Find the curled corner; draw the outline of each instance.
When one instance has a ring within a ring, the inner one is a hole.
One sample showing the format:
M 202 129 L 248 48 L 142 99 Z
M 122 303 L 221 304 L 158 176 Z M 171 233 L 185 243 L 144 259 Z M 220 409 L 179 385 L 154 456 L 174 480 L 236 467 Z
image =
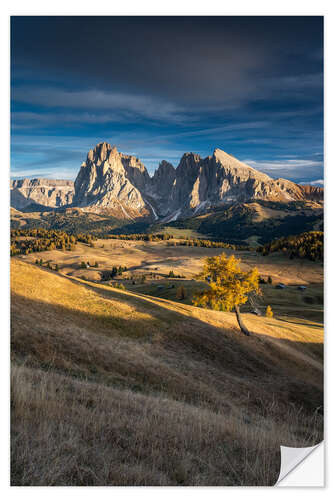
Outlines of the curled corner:
M 322 443 L 320 443 L 312 447 L 297 448 L 282 446 L 280 446 L 281 454 L 281 459 L 280 472 L 279 477 L 275 485 L 279 485 L 280 482 L 292 471 L 312 453 Z

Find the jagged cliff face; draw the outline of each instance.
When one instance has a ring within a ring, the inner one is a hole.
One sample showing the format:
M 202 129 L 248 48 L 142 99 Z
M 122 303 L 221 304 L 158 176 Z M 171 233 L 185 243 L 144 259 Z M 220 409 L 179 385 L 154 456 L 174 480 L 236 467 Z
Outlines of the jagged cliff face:
M 163 160 L 159 165 L 159 166 L 154 173 L 152 180 L 151 191 L 150 191 L 155 203 L 156 207 L 158 207 L 160 213 L 167 213 L 170 196 L 176 177 L 176 170 L 173 165 Z
M 38 178 L 30 179 L 14 180 L 10 182 L 11 196 L 11 206 L 19 210 L 29 207 L 30 205 L 44 207 L 63 207 L 71 204 L 74 196 L 74 185 L 73 181 L 61 180 L 54 180 Z
M 323 188 L 316 186 L 307 185 L 303 185 L 299 187 L 301 187 L 305 198 L 309 200 L 315 201 L 319 201 L 323 200 L 324 191 Z
M 285 179 L 274 180 L 267 175 L 254 169 L 221 150 L 216 148 L 212 156 L 202 159 L 199 155 L 192 153 L 184 154 L 177 168 L 163 160 L 151 178 L 144 165 L 136 157 L 119 153 L 116 147 L 104 142 L 88 152 L 87 159 L 82 165 L 74 184 L 75 193 L 73 197 L 73 186 L 69 181 L 49 181 L 37 179 L 32 181 L 13 181 L 12 190 L 14 207 L 19 209 L 32 201 L 47 206 L 63 206 L 70 203 L 85 210 L 99 212 L 104 211 L 119 218 L 132 219 L 149 216 L 151 220 L 172 221 L 182 217 L 189 217 L 223 205 L 247 202 L 253 200 L 265 200 L 287 202 L 295 200 L 321 200 L 323 196 L 323 189 L 310 186 L 301 186 Z M 63 185 L 52 185 L 56 182 L 63 182 Z
M 74 205 L 86 208 L 104 210 L 116 216 L 129 219 L 149 215 L 152 211 L 148 204 L 144 199 L 143 193 L 148 189 L 151 181 L 150 177 L 145 167 L 139 160 L 134 157 L 122 154 L 117 151 L 116 147 L 104 142 L 97 145 L 94 149 L 89 151 L 86 161 L 82 165 L 74 184 L 75 188 Z
M 171 221 L 204 212 L 208 209 L 232 203 L 241 203 L 258 199 L 286 202 L 294 200 L 310 199 L 310 194 L 306 194 L 304 187 L 284 179 L 274 180 L 267 175 L 254 169 L 221 150 L 216 149 L 212 156 L 203 159 L 198 155 L 191 153 L 184 154 L 178 166 L 174 171 L 170 171 L 166 177 L 170 177 L 170 182 L 168 186 L 169 194 L 165 191 L 163 197 L 155 196 L 158 213 L 167 221 Z M 167 186 L 166 180 L 163 186 Z

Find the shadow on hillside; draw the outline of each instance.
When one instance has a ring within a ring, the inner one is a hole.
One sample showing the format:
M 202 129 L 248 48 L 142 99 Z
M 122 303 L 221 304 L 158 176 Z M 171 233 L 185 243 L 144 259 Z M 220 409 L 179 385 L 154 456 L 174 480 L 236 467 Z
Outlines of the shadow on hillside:
M 152 308 L 156 307 L 156 312 L 162 309 L 170 312 L 169 307 L 170 303 L 174 304 L 178 310 L 183 308 L 184 312 L 188 310 L 188 304 L 183 304 L 180 302 L 175 302 L 170 299 L 141 293 L 134 290 L 129 291 L 130 295 L 121 293 L 111 287 L 109 289 L 101 288 L 94 283 L 78 280 L 75 276 L 66 275 L 67 278 L 76 283 L 78 283 L 94 291 L 94 292 L 107 299 L 111 297 L 127 304 L 129 301 L 129 296 L 131 302 L 135 302 L 139 310 L 145 311 L 145 302 L 149 303 Z M 279 321 L 289 324 L 302 325 L 309 327 L 321 328 L 320 323 L 299 322 L 279 317 Z M 212 327 L 210 324 L 196 318 L 190 318 L 194 320 L 203 323 L 207 326 L 219 331 L 221 329 Z M 322 343 L 304 342 L 300 345 L 322 346 Z M 261 332 L 259 333 L 252 333 L 251 338 L 255 336 L 264 336 L 269 338 L 273 338 Z M 238 334 L 242 337 L 240 330 L 237 328 L 233 329 L 228 329 L 232 332 Z M 176 311 L 172 310 L 171 314 L 179 315 L 183 316 L 183 314 Z M 297 342 L 287 341 L 292 345 L 297 344 Z M 102 286 L 108 286 L 105 284 L 101 283 Z M 276 339 L 274 340 L 282 341 L 282 339 Z M 245 313 L 250 311 L 242 311 Z
M 168 309 L 168 302 L 160 299 L 123 293 L 111 289 L 105 290 L 72 278 L 67 278 L 92 290 L 104 299 L 135 306 L 135 310 L 143 314 L 137 320 L 129 316 L 120 317 L 112 314 L 112 302 L 110 302 L 110 314 L 92 314 L 82 311 L 69 309 L 59 304 L 52 304 L 13 294 L 12 328 L 16 333 L 13 338 L 13 351 L 18 353 L 24 358 L 31 356 L 41 359 L 43 351 L 62 352 L 67 358 L 66 349 L 75 361 L 75 365 L 79 367 L 82 362 L 86 369 L 87 359 L 94 358 L 95 353 L 88 351 L 94 348 L 95 336 L 101 337 L 106 344 L 111 340 L 124 349 L 132 349 L 134 344 L 138 344 L 141 352 L 149 352 L 149 363 L 159 360 L 172 368 L 177 357 L 177 371 L 183 363 L 182 369 L 187 384 L 193 388 L 193 382 L 207 385 L 216 383 L 215 377 L 222 377 L 232 385 L 236 391 L 253 393 L 253 388 L 256 384 L 270 399 L 272 394 L 282 402 L 300 405 L 311 411 L 322 407 L 322 361 L 323 346 L 319 343 L 306 343 L 274 338 L 264 334 L 254 334 L 247 338 L 237 329 L 216 327 L 199 319 L 186 315 L 186 308 L 181 312 L 181 304 L 177 311 Z M 151 370 L 138 360 L 130 367 L 136 372 L 133 379 L 148 381 Z M 88 342 L 73 336 L 72 331 L 84 331 L 89 340 L 83 355 L 80 351 L 80 342 Z M 201 364 L 205 367 L 200 376 L 194 372 L 192 378 L 187 376 L 188 364 L 193 369 L 192 364 Z M 102 362 L 104 373 L 120 364 L 111 365 L 103 356 L 95 362 Z M 124 361 L 118 376 L 125 377 L 129 369 Z M 163 385 L 163 377 L 157 377 L 159 390 Z M 65 335 L 59 337 L 59 323 Z M 205 369 L 212 372 L 213 376 L 206 374 Z M 20 328 L 26 331 L 25 335 L 20 333 Z M 74 342 L 75 348 L 71 351 L 70 347 Z M 183 390 L 184 395 L 187 390 L 184 385 Z M 93 340 L 89 342 L 90 333 Z
M 247 433 L 261 433 L 265 452 L 280 454 L 278 449 L 273 450 L 265 435 L 272 424 L 274 429 L 290 427 L 291 442 L 280 442 L 285 446 L 313 446 L 322 432 L 321 415 L 323 410 L 321 357 L 322 344 L 305 343 L 273 338 L 263 334 L 255 334 L 248 338 L 235 329 L 215 327 L 197 318 L 186 316 L 186 311 L 168 309 L 168 302 L 143 296 L 136 296 L 111 289 L 107 290 L 70 278 L 74 282 L 93 290 L 106 303 L 110 298 L 110 313 L 92 314 L 58 304 L 34 300 L 13 292 L 12 301 L 12 359 L 35 368 L 142 394 L 157 396 L 154 404 L 159 405 L 159 399 L 180 401 L 201 409 L 221 414 L 226 418 L 232 418 Z M 128 315 L 120 318 L 116 316 L 118 303 L 134 305 L 135 310 L 145 314 L 136 319 Z M 240 453 L 241 445 L 236 442 L 230 453 Z M 212 448 L 220 446 L 211 435 L 206 438 L 212 440 Z M 77 397 L 73 385 L 70 405 Z M 142 419 L 139 408 L 135 408 L 135 418 Z

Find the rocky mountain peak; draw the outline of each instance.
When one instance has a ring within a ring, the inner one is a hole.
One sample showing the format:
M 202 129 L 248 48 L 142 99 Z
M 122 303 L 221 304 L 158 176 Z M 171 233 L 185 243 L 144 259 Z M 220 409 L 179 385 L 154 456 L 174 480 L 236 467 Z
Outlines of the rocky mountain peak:
M 165 160 L 162 160 L 159 164 L 159 166 L 157 170 L 166 171 L 175 171 L 175 167 L 172 164 Z
M 232 155 L 231 155 L 220 149 L 216 148 L 213 154 L 213 159 L 217 165 L 218 164 L 223 167 L 224 171 L 228 174 L 234 175 L 244 180 L 250 178 L 255 179 L 259 181 L 267 182 L 272 179 L 267 175 L 240 161 Z
M 173 178 L 174 180 L 176 170 L 173 165 L 165 160 L 162 160 L 159 165 L 157 169 L 155 171 L 153 176 L 153 180 L 156 182 L 158 180 L 165 180 L 169 177 Z
M 183 167 L 184 166 L 191 166 L 200 162 L 202 160 L 201 159 L 200 155 L 195 153 L 189 152 L 185 153 L 184 153 L 177 168 L 178 169 Z
M 257 199 L 286 202 L 311 197 L 319 197 L 320 193 L 311 192 L 292 182 L 284 179 L 274 180 L 267 175 L 240 161 L 220 148 L 216 148 L 211 156 L 202 159 L 199 154 L 188 152 L 183 155 L 176 169 L 167 161 L 162 161 L 151 179 L 145 167 L 136 157 L 117 152 L 116 148 L 107 143 L 99 143 L 88 155 L 88 172 L 85 167 L 79 174 L 75 184 L 75 200 L 82 206 L 105 206 L 117 211 L 121 203 L 123 213 L 138 215 L 151 214 L 154 219 L 160 218 L 166 221 L 173 221 L 180 217 L 188 217 L 226 204 L 241 203 Z
M 151 216 L 154 220 L 173 221 L 181 217 L 189 217 L 224 205 L 259 200 L 280 201 L 284 202 L 311 199 L 321 201 L 324 190 L 310 186 L 301 186 L 285 179 L 274 179 L 246 164 L 217 147 L 211 156 L 202 159 L 198 154 L 190 152 L 183 155 L 177 168 L 163 159 L 151 178 L 144 164 L 135 156 L 118 152 L 117 148 L 106 142 L 101 142 L 88 152 L 86 161 L 82 165 L 74 184 L 75 194 L 71 185 L 61 186 L 53 186 L 34 180 L 12 185 L 12 198 L 16 204 L 24 204 L 30 198 L 47 205 L 49 200 L 50 206 L 62 206 L 67 203 L 93 211 L 105 211 L 119 218 L 134 219 L 138 217 Z
M 87 159 L 85 164 L 93 163 L 98 166 L 103 164 L 108 161 L 118 157 L 118 152 L 116 146 L 112 146 L 106 142 L 101 142 L 96 145 L 94 149 L 90 149 L 87 155 Z
M 74 202 L 77 206 L 101 210 L 110 211 L 116 216 L 120 218 L 134 218 L 140 216 L 148 215 L 152 210 L 144 200 L 143 195 L 149 187 L 151 180 L 145 166 L 136 157 L 118 152 L 117 148 L 106 142 L 98 143 L 95 148 L 89 151 L 86 162 L 83 163 L 75 182 L 75 191 Z
M 159 200 L 159 206 L 161 207 L 167 204 L 173 184 L 174 184 L 176 175 L 176 170 L 172 164 L 164 160 L 160 162 L 159 167 L 155 171 L 152 180 L 152 185 L 151 189 L 153 197 Z

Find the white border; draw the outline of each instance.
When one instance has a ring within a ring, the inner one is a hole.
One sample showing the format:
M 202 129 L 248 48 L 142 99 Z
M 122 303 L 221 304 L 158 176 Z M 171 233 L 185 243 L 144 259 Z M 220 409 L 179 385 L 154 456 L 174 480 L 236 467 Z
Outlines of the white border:
M 3 498 L 24 495 L 25 499 L 40 497 L 53 497 L 88 498 L 92 495 L 112 496 L 119 498 L 134 496 L 138 498 L 156 497 L 169 499 L 170 495 L 195 498 L 204 495 L 221 498 L 221 495 L 246 495 L 247 500 L 267 498 L 267 494 L 290 496 L 295 494 L 294 490 L 274 488 L 201 488 L 197 487 L 175 488 L 129 488 L 113 488 L 101 487 L 92 489 L 88 487 L 72 488 L 23 488 L 9 488 L 9 383 L 9 338 L 8 334 L 9 322 L 9 306 L 8 295 L 9 285 L 8 230 L 9 198 L 8 194 L 9 166 L 9 15 L 16 15 L 325 15 L 325 138 L 325 177 L 326 255 L 332 255 L 332 238 L 329 232 L 328 223 L 329 215 L 333 213 L 330 193 L 333 164 L 328 167 L 330 160 L 329 128 L 332 106 L 328 90 L 333 88 L 331 76 L 332 43 L 331 1 L 285 0 L 274 2 L 255 0 L 249 0 L 227 2 L 206 0 L 202 1 L 184 1 L 171 0 L 162 3 L 150 0 L 113 2 L 95 0 L 91 2 L 57 0 L 57 2 L 4 0 L 1 4 L 0 46 L 1 54 L 1 140 L 1 197 L 1 262 L 2 266 L 1 293 L 2 318 L 1 339 L 1 423 L 0 487 Z M 325 291 L 326 301 L 326 335 L 332 322 L 328 305 L 330 298 L 328 284 L 333 281 L 332 266 L 327 258 Z M 303 488 L 299 489 L 302 499 L 319 495 L 327 495 L 331 488 L 329 476 L 325 481 L 329 484 L 325 489 L 315 490 Z M 331 345 L 326 337 L 326 370 L 328 374 L 333 357 L 329 350 Z M 329 446 L 326 446 L 326 472 L 332 464 Z M 330 406 L 327 396 L 325 402 L 327 425 Z M 330 377 L 326 376 L 325 395 L 328 396 L 327 383 Z M 329 432 L 326 425 L 326 444 Z

